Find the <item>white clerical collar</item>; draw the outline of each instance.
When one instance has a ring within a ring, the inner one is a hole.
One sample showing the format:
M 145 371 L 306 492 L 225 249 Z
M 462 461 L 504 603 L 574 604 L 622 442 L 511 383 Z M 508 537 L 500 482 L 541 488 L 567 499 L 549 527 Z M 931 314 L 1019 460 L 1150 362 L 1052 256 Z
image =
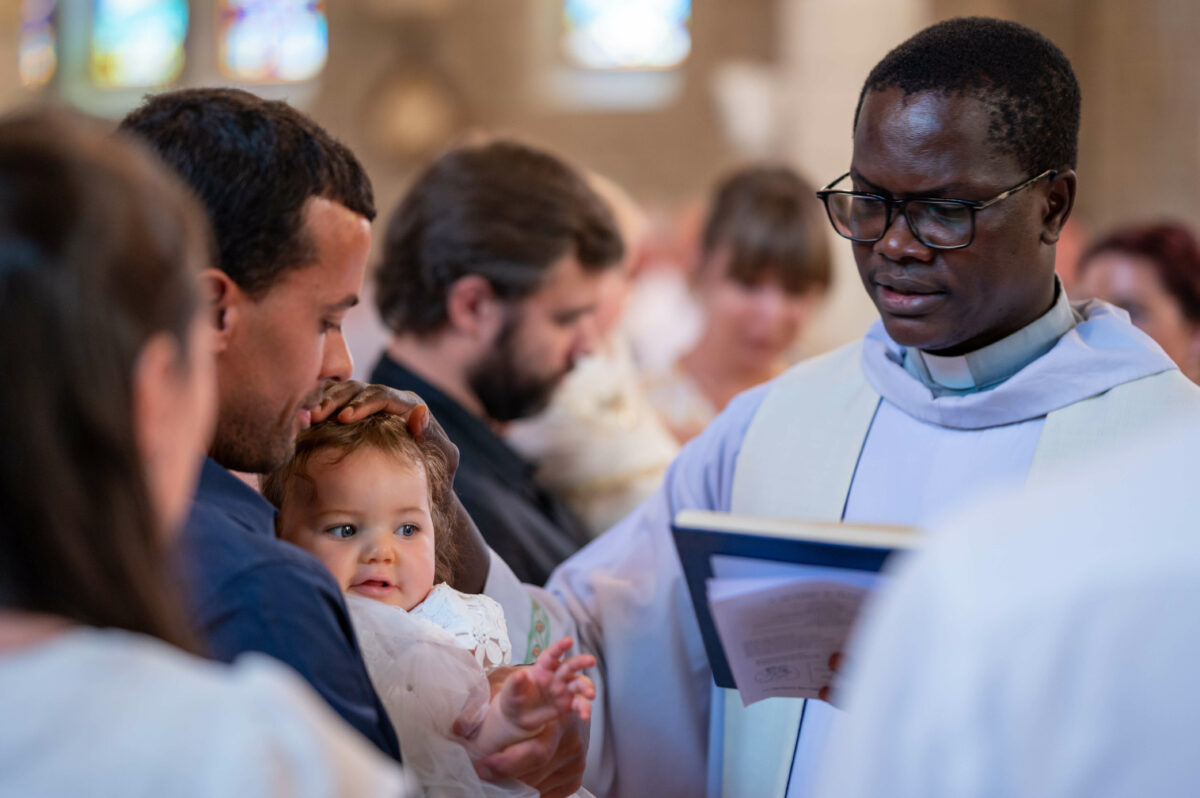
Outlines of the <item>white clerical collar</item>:
M 1057 299 L 1049 311 L 1023 328 L 997 342 L 961 356 L 939 356 L 913 348 L 905 349 L 904 368 L 928 387 L 937 396 L 966 394 L 984 390 L 1005 381 L 1026 366 L 1050 351 L 1064 334 L 1071 330 L 1081 319 L 1072 308 L 1061 284 L 1056 282 Z

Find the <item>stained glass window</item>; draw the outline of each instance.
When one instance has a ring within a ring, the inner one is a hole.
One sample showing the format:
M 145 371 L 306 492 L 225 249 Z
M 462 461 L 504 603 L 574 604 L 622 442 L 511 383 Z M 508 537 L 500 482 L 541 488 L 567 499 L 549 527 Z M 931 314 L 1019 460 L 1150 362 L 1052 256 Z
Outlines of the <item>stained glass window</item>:
M 178 77 L 184 65 L 184 46 L 188 23 L 188 6 L 186 0 L 95 0 L 93 8 L 91 55 L 91 73 L 94 84 L 106 88 L 133 88 L 158 86 L 170 83 Z
M 680 65 L 692 49 L 688 25 L 691 14 L 691 0 L 564 0 L 564 30 L 563 47 L 569 59 L 577 66 L 592 69 L 667 69 Z
M 222 73 L 240 82 L 261 83 L 296 82 L 313 78 L 323 69 L 328 49 L 328 30 L 324 0 L 218 0 L 219 23 L 218 52 Z
M 43 87 L 53 78 L 57 65 L 55 17 L 56 0 L 25 0 L 22 10 L 18 69 L 22 85 L 31 88 Z

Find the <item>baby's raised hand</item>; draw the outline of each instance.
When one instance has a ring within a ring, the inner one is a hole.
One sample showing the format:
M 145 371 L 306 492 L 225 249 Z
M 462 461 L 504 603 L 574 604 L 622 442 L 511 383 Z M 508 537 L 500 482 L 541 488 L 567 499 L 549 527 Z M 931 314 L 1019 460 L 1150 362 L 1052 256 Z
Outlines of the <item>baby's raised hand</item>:
M 591 700 L 595 698 L 595 689 L 591 680 L 582 674 L 583 670 L 595 665 L 595 658 L 590 655 L 578 655 L 562 659 L 574 643 L 570 638 L 563 638 L 549 646 L 531 666 L 517 669 L 504 683 L 498 696 L 498 707 L 509 722 L 528 733 L 536 733 L 546 724 L 573 711 L 583 721 L 590 720 Z
M 590 655 L 579 655 L 562 659 L 573 643 L 570 638 L 564 638 L 549 646 L 532 665 L 496 669 L 490 677 L 492 698 L 482 718 L 458 718 L 453 729 L 474 757 L 480 758 L 516 750 L 527 745 L 545 731 L 558 741 L 565 739 L 579 740 L 578 732 L 562 737 L 568 729 L 586 728 L 591 714 L 591 700 L 596 697 L 593 682 L 580 672 L 595 665 L 595 658 Z M 488 772 L 517 778 L 532 784 L 522 773 L 505 770 L 498 772 L 489 767 Z

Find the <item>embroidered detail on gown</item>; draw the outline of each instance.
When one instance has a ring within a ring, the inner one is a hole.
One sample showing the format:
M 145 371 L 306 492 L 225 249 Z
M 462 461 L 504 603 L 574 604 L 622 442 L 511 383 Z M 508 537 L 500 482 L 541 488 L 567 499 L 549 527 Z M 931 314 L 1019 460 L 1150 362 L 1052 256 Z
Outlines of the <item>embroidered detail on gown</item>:
M 434 586 L 426 598 L 409 612 L 411 616 L 430 622 L 450 634 L 456 645 L 473 653 L 478 663 L 487 671 L 511 663 L 512 649 L 502 608 L 497 602 L 485 595 L 461 593 L 443 582 Z

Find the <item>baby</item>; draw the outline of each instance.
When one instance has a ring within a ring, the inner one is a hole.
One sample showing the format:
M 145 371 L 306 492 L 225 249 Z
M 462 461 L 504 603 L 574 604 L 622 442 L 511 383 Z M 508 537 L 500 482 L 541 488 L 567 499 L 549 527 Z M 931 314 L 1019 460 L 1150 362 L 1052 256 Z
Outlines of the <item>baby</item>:
M 433 795 L 523 795 L 516 783 L 500 787 L 478 780 L 471 763 L 478 758 L 535 735 L 557 717 L 574 712 L 587 721 L 595 688 L 582 671 L 596 662 L 590 655 L 563 658 L 573 643 L 567 637 L 546 648 L 531 666 L 505 669 L 511 651 L 501 608 L 490 597 L 461 594 L 445 584 L 454 563 L 454 542 L 450 535 L 450 480 L 444 456 L 433 442 L 414 440 L 401 418 L 380 413 L 349 425 L 330 420 L 300 433 L 293 461 L 263 479 L 263 494 L 280 510 L 276 526 L 281 537 L 311 552 L 329 569 L 344 591 L 368 670 L 400 738 L 406 765 L 412 766 Z

